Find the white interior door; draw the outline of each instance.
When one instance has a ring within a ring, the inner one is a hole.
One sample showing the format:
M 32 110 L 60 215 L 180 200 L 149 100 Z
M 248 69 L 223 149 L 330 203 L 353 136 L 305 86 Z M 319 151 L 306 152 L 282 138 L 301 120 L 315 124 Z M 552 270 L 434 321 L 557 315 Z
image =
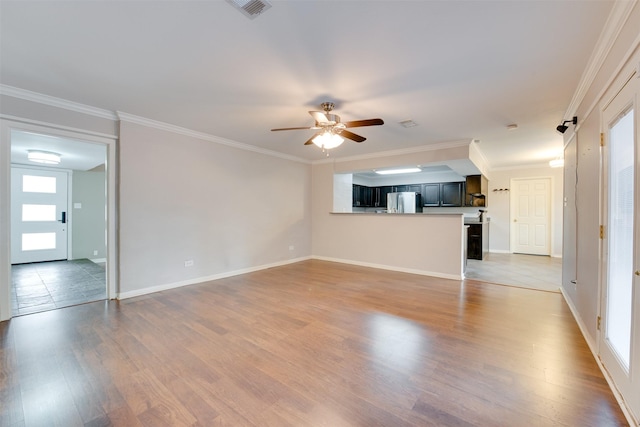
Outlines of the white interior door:
M 537 255 L 550 255 L 550 178 L 540 178 L 538 179 L 520 179 L 512 181 L 513 200 L 512 211 L 512 252 Z
M 12 167 L 11 186 L 11 263 L 14 264 L 67 259 L 67 223 L 68 173 L 61 171 L 33 169 Z
M 640 188 L 638 168 L 640 156 L 638 139 L 639 119 L 637 98 L 640 93 L 640 79 L 632 78 L 602 113 L 605 130 L 603 181 L 604 191 L 602 249 L 603 257 L 601 323 L 599 341 L 599 356 L 604 366 L 612 377 L 636 419 L 640 419 L 640 257 L 638 246 L 640 242 L 640 221 L 638 192 Z

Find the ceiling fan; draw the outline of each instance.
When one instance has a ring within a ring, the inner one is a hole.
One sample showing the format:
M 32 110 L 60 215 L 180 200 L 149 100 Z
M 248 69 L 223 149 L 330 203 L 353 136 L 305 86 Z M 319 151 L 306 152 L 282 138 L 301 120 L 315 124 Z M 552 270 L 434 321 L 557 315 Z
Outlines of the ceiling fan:
M 308 111 L 315 121 L 315 125 L 310 127 L 295 127 L 270 129 L 273 131 L 296 130 L 303 130 L 310 129 L 319 131 L 303 144 L 306 145 L 314 144 L 324 149 L 334 148 L 340 145 L 346 138 L 359 143 L 367 139 L 346 129 L 348 128 L 383 125 L 384 121 L 380 118 L 342 122 L 339 116 L 331 113 L 335 105 L 331 102 L 323 102 L 321 105 L 323 111 Z

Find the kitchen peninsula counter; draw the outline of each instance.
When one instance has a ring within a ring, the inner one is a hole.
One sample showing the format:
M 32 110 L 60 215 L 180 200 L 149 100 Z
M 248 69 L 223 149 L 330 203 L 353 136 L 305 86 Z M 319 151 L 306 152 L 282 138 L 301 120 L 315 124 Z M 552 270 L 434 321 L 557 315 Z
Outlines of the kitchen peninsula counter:
M 464 279 L 465 254 L 464 249 L 467 237 L 462 213 L 386 213 L 364 212 L 331 212 L 327 219 L 316 233 L 320 238 L 315 240 L 313 246 L 314 258 L 392 270 L 457 280 Z

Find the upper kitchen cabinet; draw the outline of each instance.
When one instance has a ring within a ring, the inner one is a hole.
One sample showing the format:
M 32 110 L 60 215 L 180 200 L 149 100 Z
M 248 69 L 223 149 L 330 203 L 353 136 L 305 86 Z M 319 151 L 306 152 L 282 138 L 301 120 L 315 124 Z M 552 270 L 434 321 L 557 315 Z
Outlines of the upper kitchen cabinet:
M 423 187 L 422 196 L 423 206 L 428 207 L 436 207 L 440 206 L 440 183 L 430 183 L 428 184 L 424 184 Z
M 446 183 L 431 183 L 423 184 L 422 194 L 423 206 L 428 207 L 459 207 L 463 206 L 463 194 L 464 182 L 450 182 Z
M 463 194 L 464 182 L 453 182 L 449 183 L 441 183 L 441 206 L 446 207 L 459 207 L 463 205 Z
M 408 184 L 410 185 L 405 185 L 393 186 L 393 191 L 396 192 L 410 192 L 421 193 L 422 191 L 422 184 Z
M 373 193 L 372 188 L 360 185 L 353 184 L 352 189 L 352 207 L 368 207 L 372 206 L 373 202 Z
M 488 181 L 487 178 L 482 175 L 471 175 L 466 177 L 466 185 L 465 206 L 470 206 L 483 207 L 487 206 Z

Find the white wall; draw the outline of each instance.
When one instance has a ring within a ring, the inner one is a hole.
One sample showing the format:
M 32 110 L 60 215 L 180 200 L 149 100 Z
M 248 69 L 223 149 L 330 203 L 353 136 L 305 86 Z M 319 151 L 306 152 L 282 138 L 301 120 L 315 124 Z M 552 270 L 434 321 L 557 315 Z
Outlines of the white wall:
M 244 150 L 168 131 L 122 121 L 120 131 L 120 291 L 124 297 L 205 280 L 311 256 L 310 165 Z M 194 266 L 186 268 L 183 263 L 193 259 Z
M 550 177 L 551 183 L 551 256 L 562 257 L 563 213 L 563 168 L 539 167 L 541 168 L 526 168 L 495 170 L 491 171 L 491 179 L 488 184 L 486 215 L 490 218 L 490 241 L 489 252 L 510 253 L 510 230 L 511 222 L 510 213 L 511 191 L 492 191 L 496 189 L 510 189 L 512 179 L 537 178 Z

